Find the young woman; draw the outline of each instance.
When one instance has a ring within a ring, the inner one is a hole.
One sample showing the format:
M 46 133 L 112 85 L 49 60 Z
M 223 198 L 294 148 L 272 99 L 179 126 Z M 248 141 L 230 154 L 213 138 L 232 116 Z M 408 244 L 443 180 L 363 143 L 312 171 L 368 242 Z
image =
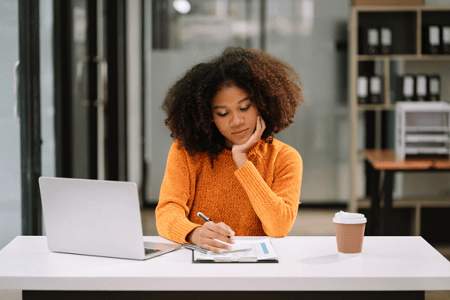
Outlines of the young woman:
M 273 135 L 288 127 L 292 123 L 298 105 L 303 102 L 302 87 L 298 74 L 291 66 L 265 52 L 238 47 L 226 49 L 220 56 L 195 66 L 169 88 L 162 107 L 167 114 L 166 124 L 172 132 L 170 136 L 176 140 L 170 149 L 156 213 L 156 226 L 161 236 L 179 243 L 189 242 L 215 252 L 220 252 L 231 247 L 218 241 L 234 244 L 233 236 L 261 236 L 282 237 L 288 234 L 296 218 L 299 201 L 303 166 L 301 157 L 295 149 L 273 138 Z M 213 221 L 206 222 L 196 215 L 200 211 Z

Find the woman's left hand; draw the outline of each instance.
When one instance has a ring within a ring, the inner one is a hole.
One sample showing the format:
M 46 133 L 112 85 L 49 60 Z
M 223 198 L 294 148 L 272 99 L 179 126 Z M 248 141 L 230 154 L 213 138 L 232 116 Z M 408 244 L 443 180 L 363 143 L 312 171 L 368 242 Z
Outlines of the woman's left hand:
M 255 131 L 248 141 L 243 144 L 239 145 L 235 144 L 232 147 L 232 156 L 238 168 L 242 167 L 248 160 L 247 155 L 246 155 L 248 150 L 256 143 L 260 140 L 263 133 L 266 127 L 263 118 L 260 116 L 257 117 L 256 127 Z

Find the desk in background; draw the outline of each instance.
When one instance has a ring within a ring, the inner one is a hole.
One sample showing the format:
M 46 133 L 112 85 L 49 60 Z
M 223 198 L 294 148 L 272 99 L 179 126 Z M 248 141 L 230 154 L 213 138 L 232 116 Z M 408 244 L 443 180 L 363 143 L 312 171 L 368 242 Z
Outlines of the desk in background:
M 269 264 L 259 263 L 217 264 L 193 264 L 191 250 L 182 249 L 145 261 L 138 261 L 56 253 L 48 251 L 46 237 L 18 236 L 0 252 L 0 289 L 23 290 L 23 299 L 73 299 L 77 297 L 89 299 L 145 299 L 167 299 L 167 295 L 192 299 L 217 298 L 213 293 L 218 293 L 218 299 L 242 296 L 260 299 L 359 299 L 424 299 L 424 290 L 450 290 L 450 262 L 421 237 L 365 237 L 362 255 L 357 257 L 345 256 L 337 253 L 336 238 L 332 236 L 324 237 L 290 237 L 271 239 L 279 258 L 279 263 Z M 160 237 L 145 237 L 146 241 L 167 241 Z
M 368 229 L 367 233 L 373 235 L 391 235 L 390 229 L 392 225 L 392 198 L 395 172 L 429 172 L 450 171 L 450 161 L 448 158 L 428 157 L 415 157 L 402 160 L 397 159 L 394 150 L 366 150 L 365 154 L 374 175 L 374 179 L 371 185 L 371 198 L 370 219 L 368 223 Z M 416 209 L 414 235 L 420 235 L 420 205 Z M 450 206 L 450 200 L 443 201 L 433 202 L 438 205 Z M 384 173 L 381 192 L 379 188 L 381 173 Z M 381 195 L 383 195 L 383 210 L 381 213 L 380 203 Z

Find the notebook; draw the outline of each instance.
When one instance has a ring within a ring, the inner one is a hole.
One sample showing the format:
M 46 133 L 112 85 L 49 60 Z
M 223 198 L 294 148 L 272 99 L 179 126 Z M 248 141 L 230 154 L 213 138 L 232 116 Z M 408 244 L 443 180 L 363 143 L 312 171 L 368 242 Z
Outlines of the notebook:
M 50 251 L 68 253 L 140 260 L 152 258 L 179 249 L 181 245 L 173 243 L 160 243 L 144 242 L 137 186 L 134 182 L 127 182 L 46 177 L 40 177 L 39 182 L 43 211 L 44 222 Z

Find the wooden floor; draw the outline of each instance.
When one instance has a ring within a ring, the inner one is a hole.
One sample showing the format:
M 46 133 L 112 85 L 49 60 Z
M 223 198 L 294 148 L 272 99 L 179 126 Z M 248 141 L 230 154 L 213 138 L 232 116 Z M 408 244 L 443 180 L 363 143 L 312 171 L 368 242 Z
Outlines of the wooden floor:
M 330 209 L 302 208 L 300 206 L 297 218 L 289 235 L 294 236 L 334 236 L 334 226 L 332 222 L 332 219 L 335 213 L 339 211 L 338 209 Z M 154 208 L 144 208 L 141 213 L 143 224 L 144 235 L 147 236 L 157 235 Z M 425 294 L 425 300 L 450 300 L 450 291 L 427 291 Z M 0 299 L 5 300 L 21 300 L 22 298 L 21 291 L 14 290 L 12 291 L 8 291 L 0 290 Z M 445 256 L 450 260 L 450 245 L 432 245 Z

